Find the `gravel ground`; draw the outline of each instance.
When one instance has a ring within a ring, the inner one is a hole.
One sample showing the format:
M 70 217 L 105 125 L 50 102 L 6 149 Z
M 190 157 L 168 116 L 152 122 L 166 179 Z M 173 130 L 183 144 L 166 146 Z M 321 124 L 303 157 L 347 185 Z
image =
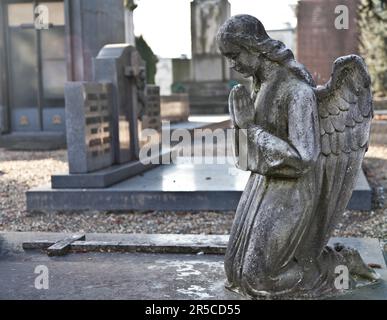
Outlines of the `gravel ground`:
M 36 231 L 59 232 L 97 232 L 132 233 L 180 233 L 203 234 L 228 234 L 232 223 L 234 212 L 204 212 L 192 213 L 170 212 L 127 212 L 123 213 L 109 212 L 78 212 L 29 214 L 25 208 L 25 192 L 32 187 L 49 184 L 51 174 L 64 172 L 68 170 L 65 150 L 50 152 L 32 152 L 8 151 L 0 148 L 0 231 Z M 375 237 L 387 239 L 387 206 L 371 212 L 346 211 L 342 221 L 338 226 L 335 232 L 335 236 Z M 373 186 L 380 185 L 387 189 L 387 138 L 381 134 L 374 134 L 364 164 L 366 172 Z

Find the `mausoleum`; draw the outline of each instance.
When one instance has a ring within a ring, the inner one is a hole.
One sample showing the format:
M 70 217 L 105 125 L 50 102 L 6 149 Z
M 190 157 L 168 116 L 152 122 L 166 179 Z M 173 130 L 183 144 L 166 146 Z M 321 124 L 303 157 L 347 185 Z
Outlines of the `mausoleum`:
M 64 85 L 66 81 L 84 81 L 92 79 L 92 60 L 104 45 L 125 42 L 125 24 L 123 0 L 106 1 L 102 0 L 34 0 L 6 0 L 0 2 L 0 68 L 1 72 L 0 85 L 0 147 L 7 147 L 27 149 L 45 149 L 58 148 L 65 145 L 65 118 Z

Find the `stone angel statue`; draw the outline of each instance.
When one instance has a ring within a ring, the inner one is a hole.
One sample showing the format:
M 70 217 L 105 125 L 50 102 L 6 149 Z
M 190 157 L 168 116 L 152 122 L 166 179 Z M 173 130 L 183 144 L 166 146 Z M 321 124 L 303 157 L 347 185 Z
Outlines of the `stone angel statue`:
M 337 294 L 339 289 L 335 283 L 337 266 L 344 266 L 348 270 L 351 286 L 355 287 L 360 279 L 368 283 L 376 281 L 380 276 L 365 264 L 357 251 L 338 243 L 331 247 L 326 246 L 335 226 L 342 215 L 350 199 L 368 145 L 371 121 L 373 114 L 370 80 L 366 66 L 361 57 L 354 55 L 339 58 L 334 63 L 332 77 L 326 85 L 317 87 L 307 69 L 295 60 L 293 54 L 282 42 L 271 39 L 258 19 L 248 15 L 233 16 L 221 26 L 217 36 L 217 43 L 223 55 L 228 58 L 233 69 L 245 76 L 253 78 L 252 96 L 241 84 L 232 89 L 229 99 L 230 114 L 236 133 L 235 145 L 236 165 L 252 173 L 238 206 L 225 259 L 225 268 L 228 281 L 228 288 L 253 298 L 290 296 L 314 297 L 326 294 Z

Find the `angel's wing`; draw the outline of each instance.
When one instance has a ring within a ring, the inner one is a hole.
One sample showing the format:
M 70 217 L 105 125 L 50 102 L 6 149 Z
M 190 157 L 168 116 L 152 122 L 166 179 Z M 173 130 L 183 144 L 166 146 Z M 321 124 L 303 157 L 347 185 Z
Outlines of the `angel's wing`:
M 320 86 L 315 89 L 317 101 L 320 126 L 321 148 L 320 158 L 322 167 L 321 184 L 321 202 L 318 206 L 324 210 L 322 217 L 324 226 L 330 225 L 332 229 L 348 204 L 360 170 L 364 155 L 368 147 L 371 121 L 373 116 L 372 94 L 370 87 L 371 83 L 367 68 L 362 58 L 355 55 L 348 55 L 335 60 L 331 80 L 324 86 Z
M 349 153 L 368 147 L 368 142 L 370 129 L 370 125 L 373 114 L 372 101 L 372 96 L 370 86 L 371 83 L 366 66 L 361 57 L 354 55 L 338 58 L 334 64 L 332 77 L 326 85 L 317 87 L 316 94 L 318 103 L 320 124 L 321 142 L 322 153 L 327 156 L 331 154 Z

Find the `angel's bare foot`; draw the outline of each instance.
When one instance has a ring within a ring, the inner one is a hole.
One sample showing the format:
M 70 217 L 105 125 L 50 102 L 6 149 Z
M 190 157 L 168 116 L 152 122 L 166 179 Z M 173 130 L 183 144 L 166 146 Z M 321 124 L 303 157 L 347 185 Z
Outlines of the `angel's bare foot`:
M 355 277 L 359 277 L 373 282 L 379 280 L 381 276 L 377 273 L 364 262 L 359 253 L 356 249 L 351 248 L 347 247 L 339 243 L 334 244 L 334 249 L 341 254 L 344 258 L 348 267 L 350 274 Z

